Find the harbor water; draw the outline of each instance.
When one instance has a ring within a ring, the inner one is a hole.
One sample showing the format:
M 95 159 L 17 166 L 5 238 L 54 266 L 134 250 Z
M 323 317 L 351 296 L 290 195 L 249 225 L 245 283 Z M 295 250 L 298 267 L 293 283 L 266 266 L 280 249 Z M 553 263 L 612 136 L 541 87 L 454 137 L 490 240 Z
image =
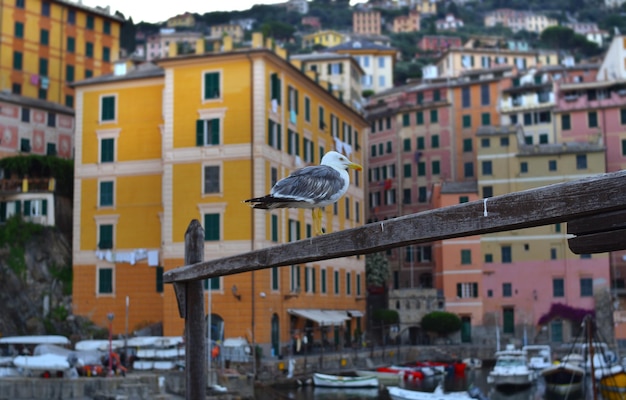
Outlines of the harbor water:
M 445 391 L 463 391 L 472 385 L 478 387 L 490 400 L 589 400 L 594 399 L 587 384 L 584 392 L 572 394 L 568 396 L 556 396 L 545 392 L 545 384 L 540 377 L 530 388 L 510 393 L 503 393 L 497 390 L 486 381 L 490 368 L 483 368 L 474 370 L 468 370 L 462 375 L 449 374 L 442 376 L 414 382 L 403 382 L 401 386 L 408 389 L 432 392 L 439 382 L 443 381 Z M 338 389 L 316 388 L 310 385 L 295 388 L 285 389 L 276 389 L 274 393 L 257 393 L 256 399 L 267 399 L 274 398 L 300 400 L 330 400 L 334 399 L 355 400 L 375 399 L 386 400 L 390 399 L 386 389 Z

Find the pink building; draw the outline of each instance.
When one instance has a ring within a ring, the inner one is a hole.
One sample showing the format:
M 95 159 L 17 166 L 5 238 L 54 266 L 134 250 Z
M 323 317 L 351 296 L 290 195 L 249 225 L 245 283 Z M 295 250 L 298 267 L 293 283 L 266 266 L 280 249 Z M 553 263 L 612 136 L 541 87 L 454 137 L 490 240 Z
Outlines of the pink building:
M 439 36 L 425 35 L 418 43 L 418 48 L 423 51 L 441 52 L 446 50 L 452 47 L 461 47 L 462 43 L 462 39 L 460 37 L 452 36 Z
M 309 16 L 303 16 L 301 20 L 301 24 L 304 26 L 309 26 L 315 30 L 320 30 L 321 28 L 321 23 L 319 17 Z

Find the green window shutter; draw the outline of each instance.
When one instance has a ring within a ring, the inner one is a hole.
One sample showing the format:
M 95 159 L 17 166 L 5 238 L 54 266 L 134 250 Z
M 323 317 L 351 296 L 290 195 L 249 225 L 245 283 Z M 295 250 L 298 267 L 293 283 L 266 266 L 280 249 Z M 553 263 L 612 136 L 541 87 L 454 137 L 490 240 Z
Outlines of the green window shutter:
M 30 216 L 31 214 L 31 201 L 29 200 L 25 200 L 24 203 L 24 215 L 26 216 Z
M 425 176 L 426 172 L 426 164 L 423 162 L 419 162 L 417 166 L 418 174 L 418 176 Z
M 274 138 L 273 134 L 274 124 L 275 124 L 272 120 L 268 120 L 268 145 L 272 147 L 274 147 Z
M 220 127 L 220 120 L 218 119 L 214 119 L 212 120 L 211 121 L 211 144 L 216 145 L 220 143 L 219 139 Z
M 432 148 L 439 148 L 439 135 L 433 135 L 431 138 L 431 142 Z
M 310 100 L 308 97 L 305 97 L 305 119 L 306 121 L 310 121 Z
M 6 220 L 6 202 L 0 202 L 0 222 L 5 222 Z
M 417 140 L 417 149 L 419 150 L 423 150 L 425 147 L 425 138 L 423 137 L 418 137 Z
M 464 115 L 462 118 L 462 124 L 463 128 L 467 128 L 471 127 L 471 115 Z
M 432 173 L 433 175 L 437 175 L 440 174 L 440 161 L 436 160 L 437 161 L 432 161 Z
M 294 101 L 295 103 L 295 113 L 298 114 L 299 112 L 299 102 L 298 97 L 299 99 L 299 94 L 297 89 L 294 89 L 294 93 L 295 97 Z
M 295 141 L 296 139 L 295 148 L 295 152 L 297 156 L 300 156 L 300 137 L 298 133 L 295 133 Z
M 219 98 L 220 96 L 219 77 L 219 73 L 215 72 L 206 73 L 204 77 L 205 90 L 204 93 L 204 99 L 212 99 Z
M 409 114 L 403 114 L 403 126 L 408 127 L 406 126 L 410 126 L 410 118 Z
M 430 122 L 433 123 L 437 123 L 438 121 L 438 110 L 431 110 L 430 113 Z
M 112 96 L 102 97 L 101 112 L 102 114 L 100 118 L 104 121 L 110 121 L 115 119 L 115 97 Z
M 164 286 L 163 281 L 163 273 L 164 268 L 160 266 L 155 267 L 156 277 L 156 292 L 158 293 L 162 293 L 163 291 Z
M 472 283 L 473 295 L 472 297 L 478 297 L 478 283 Z
M 461 283 L 457 283 L 456 287 L 457 291 L 457 297 L 460 298 L 462 297 L 462 285 Z
M 21 214 L 21 202 L 22 201 L 18 200 L 16 201 L 15 202 L 15 206 L 16 214 Z
M 289 154 L 291 154 L 292 150 L 292 148 L 293 136 L 294 136 L 292 131 L 290 130 L 288 130 L 288 149 L 287 149 Z
M 42 201 L 42 215 L 46 216 L 47 214 L 47 201 L 48 200 L 44 199 Z
M 271 215 L 271 240 L 274 242 L 278 242 L 278 216 L 274 215 Z
M 113 225 L 108 224 L 104 225 L 99 225 L 99 238 L 98 249 L 110 249 L 114 247 L 112 242 L 113 238 Z
M 300 240 L 301 238 L 301 225 L 300 221 L 297 221 L 296 226 L 296 240 Z
M 101 182 L 100 185 L 100 206 L 112 206 L 113 204 L 113 182 Z
M 216 241 L 220 240 L 220 214 L 205 214 L 204 217 L 205 241 Z
M 202 146 L 205 144 L 204 141 L 204 129 L 205 121 L 203 120 L 196 120 L 196 146 Z
M 281 104 L 280 82 L 280 80 L 277 73 L 272 73 L 271 76 L 270 80 L 271 86 L 271 97 L 272 99 L 277 101 L 278 104 Z
M 272 267 L 271 276 L 272 274 L 272 290 L 278 290 L 279 286 L 279 273 L 278 267 Z
M 102 139 L 101 144 L 101 154 L 100 161 L 103 162 L 113 162 L 114 160 L 114 139 L 110 138 L 106 139 Z
M 277 124 L 277 148 L 278 150 L 282 150 L 282 128 L 281 124 Z
M 424 116 L 422 111 L 420 111 L 416 113 L 416 124 L 418 125 L 422 125 L 424 122 Z
M 113 272 L 111 268 L 100 268 L 99 271 L 99 280 L 98 278 L 99 283 L 98 292 L 106 294 L 109 293 L 113 293 L 113 282 L 112 280 L 113 276 Z
M 304 276 L 305 280 L 304 285 L 305 290 L 309 290 L 309 267 L 305 267 L 305 271 Z

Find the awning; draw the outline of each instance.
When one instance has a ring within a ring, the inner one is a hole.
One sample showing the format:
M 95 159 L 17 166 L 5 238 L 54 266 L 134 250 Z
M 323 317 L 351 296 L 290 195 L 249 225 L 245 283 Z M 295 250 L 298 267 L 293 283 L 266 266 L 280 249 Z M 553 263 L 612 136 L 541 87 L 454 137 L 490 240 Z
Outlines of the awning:
M 346 313 L 345 311 L 335 310 L 307 309 L 288 309 L 288 313 L 300 317 L 311 320 L 317 323 L 322 326 L 335 325 L 343 325 L 344 322 L 351 319 Z
M 347 310 L 348 315 L 350 315 L 352 317 L 362 317 L 364 316 L 363 312 L 362 312 L 358 310 Z

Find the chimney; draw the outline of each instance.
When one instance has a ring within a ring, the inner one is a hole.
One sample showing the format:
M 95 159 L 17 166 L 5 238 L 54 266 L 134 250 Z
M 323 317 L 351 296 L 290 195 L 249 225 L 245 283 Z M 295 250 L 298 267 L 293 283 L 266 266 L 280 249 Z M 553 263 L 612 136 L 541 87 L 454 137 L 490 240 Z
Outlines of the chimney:
M 275 50 L 274 50 L 277 55 L 282 58 L 286 60 L 287 58 L 287 50 L 281 47 L 277 46 L 276 46 Z
M 222 49 L 225 52 L 229 52 L 233 50 L 233 42 L 232 37 L 227 35 L 223 37 L 222 46 L 223 44 Z
M 204 38 L 199 38 L 196 40 L 195 53 L 196 54 L 203 54 L 205 51 L 205 42 Z
M 260 32 L 253 32 L 252 35 L 252 48 L 262 48 L 263 46 L 263 34 Z
M 174 41 L 173 41 L 169 43 L 168 52 L 168 57 L 176 57 L 177 55 L 177 48 L 178 43 Z

